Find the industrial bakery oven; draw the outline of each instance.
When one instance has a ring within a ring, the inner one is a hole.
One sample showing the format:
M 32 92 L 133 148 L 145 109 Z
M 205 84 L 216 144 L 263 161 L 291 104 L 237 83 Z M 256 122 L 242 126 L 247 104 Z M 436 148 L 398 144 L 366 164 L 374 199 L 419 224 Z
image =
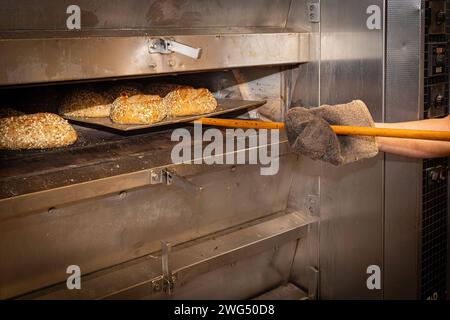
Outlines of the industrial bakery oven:
M 174 164 L 171 154 L 178 141 L 172 141 L 172 134 L 176 129 L 185 128 L 193 133 L 193 124 L 176 123 L 150 128 L 111 127 L 76 120 L 71 122 L 78 135 L 78 142 L 68 147 L 44 150 L 1 151 L 1 224 L 0 298 L 252 298 L 280 286 L 294 296 L 306 297 L 307 293 L 295 284 L 287 285 L 298 240 L 305 238 L 309 226 L 316 218 L 287 206 L 296 158 L 290 154 L 285 137 L 267 143 L 278 149 L 277 174 L 264 176 L 259 165 L 212 165 L 203 161 L 187 164 Z M 310 32 L 299 25 L 290 25 L 288 15 L 300 9 L 305 17 L 305 3 L 294 4 L 289 1 L 275 1 L 239 3 L 235 1 L 79 1 L 75 7 L 68 1 L 12 1 L 1 6 L 1 94 L 5 106 L 27 113 L 56 111 L 64 96 L 74 88 L 93 88 L 100 91 L 119 84 L 147 87 L 160 83 L 188 85 L 207 88 L 213 92 L 226 116 L 281 120 L 289 106 L 295 71 L 299 65 L 310 61 Z M 75 270 L 81 274 L 81 289 L 68 290 L 67 283 Z M 247 153 L 251 150 L 245 145 L 231 153 Z M 78 13 L 81 24 L 80 29 L 75 26 Z
M 174 163 L 171 154 L 178 141 L 171 141 L 176 128 L 194 132 L 189 147 L 208 143 L 195 135 L 192 123 L 172 123 L 157 127 L 128 130 L 70 120 L 79 137 L 75 145 L 51 150 L 0 151 L 0 298 L 45 299 L 133 299 L 218 299 L 411 298 L 417 297 L 420 279 L 417 241 L 420 198 L 416 188 L 421 171 L 419 163 L 404 159 L 385 159 L 384 155 L 339 169 L 291 154 L 284 132 L 256 148 L 278 152 L 276 174 L 262 175 L 263 164 L 210 164 L 202 157 L 195 163 Z M 74 87 L 105 90 L 119 83 L 148 87 L 164 82 L 208 88 L 224 107 L 221 117 L 282 121 L 291 106 L 315 107 L 323 103 L 341 103 L 356 99 L 364 99 L 376 120 L 405 120 L 419 114 L 421 62 L 420 35 L 423 15 L 420 1 L 345 0 L 172 1 L 168 0 L 47 1 L 5 1 L 0 9 L 0 79 L 1 109 L 7 106 L 26 113 L 56 112 L 61 98 Z M 247 141 L 214 156 L 245 154 L 247 159 L 252 150 L 249 142 L 257 132 L 248 132 Z M 406 65 L 399 63 L 396 36 L 400 29 L 408 35 L 408 50 L 401 52 Z M 382 270 L 381 288 L 367 286 L 368 272 L 375 266 Z M 397 68 L 408 70 L 402 91 L 396 79 Z M 402 24 L 405 18 L 416 23 L 407 30 Z M 402 92 L 401 104 L 395 93 Z

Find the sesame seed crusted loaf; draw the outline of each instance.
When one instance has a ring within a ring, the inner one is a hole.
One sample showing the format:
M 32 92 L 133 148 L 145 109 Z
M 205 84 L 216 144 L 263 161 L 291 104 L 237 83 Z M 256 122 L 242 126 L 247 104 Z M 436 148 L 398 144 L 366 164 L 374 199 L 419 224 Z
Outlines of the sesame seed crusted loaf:
M 64 98 L 59 109 L 59 114 L 67 116 L 92 118 L 105 117 L 109 116 L 111 107 L 106 98 L 101 94 L 92 90 L 84 89 L 80 89 L 78 90 L 74 90 L 67 94 Z
M 25 114 L 21 112 L 8 107 L 5 108 L 0 108 L 0 119 L 3 118 L 5 118 L 13 116 L 19 116 Z
M 14 116 L 0 119 L 0 149 L 16 150 L 23 149 L 42 149 L 62 147 L 73 144 L 77 139 L 77 133 L 73 128 L 66 120 L 55 114 L 51 113 L 37 113 L 28 115 Z
M 165 97 L 166 96 L 171 92 L 177 89 L 186 88 L 193 89 L 193 87 L 189 86 L 175 84 L 165 83 L 158 83 L 154 84 L 152 83 L 148 85 L 147 85 L 145 90 L 146 94 L 153 95 L 157 95 L 161 97 Z
M 204 88 L 197 89 L 187 88 L 180 88 L 171 92 L 164 98 L 164 102 L 166 105 L 170 116 L 178 117 L 182 116 L 199 115 L 212 112 L 216 109 L 217 105 L 217 101 L 210 91 Z
M 166 109 L 164 104 L 162 98 L 156 95 L 134 95 L 136 96 L 129 97 L 123 96 L 116 99 L 113 104 L 110 117 L 113 122 L 123 124 L 151 124 L 162 121 L 167 115 Z

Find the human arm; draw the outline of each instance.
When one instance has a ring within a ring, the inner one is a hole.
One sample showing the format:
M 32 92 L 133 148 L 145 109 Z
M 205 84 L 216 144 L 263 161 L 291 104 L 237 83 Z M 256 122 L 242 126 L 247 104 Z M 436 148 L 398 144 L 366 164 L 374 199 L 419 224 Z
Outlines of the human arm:
M 393 154 L 414 158 L 425 158 L 450 157 L 450 142 L 442 141 L 417 140 L 409 139 L 390 138 L 382 137 L 377 137 L 378 146 L 380 151 Z M 415 121 L 394 123 L 376 123 L 375 126 L 379 128 L 394 128 L 420 130 L 450 131 L 450 116 L 440 119 L 431 119 Z

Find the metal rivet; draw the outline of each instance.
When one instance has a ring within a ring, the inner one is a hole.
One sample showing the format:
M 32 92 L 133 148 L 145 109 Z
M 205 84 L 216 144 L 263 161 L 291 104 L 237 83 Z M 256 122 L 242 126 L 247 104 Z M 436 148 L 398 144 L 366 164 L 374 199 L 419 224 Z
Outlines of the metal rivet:
M 174 67 L 176 64 L 177 63 L 173 60 L 169 60 L 168 64 L 170 65 L 168 66 Z

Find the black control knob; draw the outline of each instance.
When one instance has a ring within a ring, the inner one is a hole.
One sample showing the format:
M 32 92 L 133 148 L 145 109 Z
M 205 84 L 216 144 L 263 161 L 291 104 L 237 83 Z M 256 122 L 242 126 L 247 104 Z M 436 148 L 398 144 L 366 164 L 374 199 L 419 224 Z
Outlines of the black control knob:
M 439 107 L 443 105 L 444 104 L 444 100 L 445 98 L 442 94 L 439 94 L 435 97 L 434 101 L 434 105 L 437 107 Z

